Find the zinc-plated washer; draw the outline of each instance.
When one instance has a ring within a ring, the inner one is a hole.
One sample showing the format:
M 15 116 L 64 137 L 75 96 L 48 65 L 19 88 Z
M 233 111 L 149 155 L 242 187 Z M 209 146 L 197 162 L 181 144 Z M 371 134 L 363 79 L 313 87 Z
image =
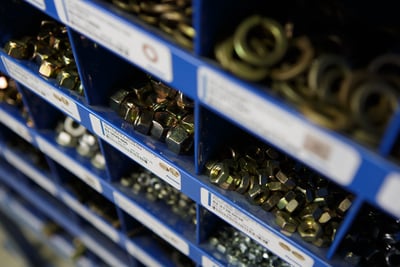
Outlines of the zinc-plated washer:
M 288 44 L 287 38 L 285 34 L 285 31 L 281 24 L 274 20 L 256 15 L 250 17 L 245 20 L 240 24 L 235 32 L 233 40 L 234 44 L 234 48 L 238 56 L 243 60 L 251 64 L 262 67 L 267 67 L 272 65 L 278 62 L 285 54 L 287 50 Z M 248 35 L 251 30 L 258 26 L 262 26 L 273 36 L 275 43 L 273 50 L 265 55 L 261 55 L 253 50 L 250 45 Z
M 233 38 L 229 38 L 222 42 L 215 47 L 215 54 L 217 59 L 221 64 L 225 68 L 229 70 L 237 76 L 246 80 L 253 81 L 259 81 L 265 78 L 269 74 L 269 70 L 267 68 L 259 67 L 252 66 L 246 63 L 241 61 L 234 58 Z
M 297 49 L 300 54 L 295 63 L 289 66 L 284 65 L 280 67 L 271 70 L 271 78 L 275 80 L 289 80 L 301 74 L 308 68 L 312 61 L 314 57 L 314 49 L 308 37 L 304 36 L 300 36 L 300 37 L 293 39 L 292 43 L 290 44 L 288 49 Z M 285 60 L 283 60 L 283 64 L 285 64 Z
M 71 117 L 66 117 L 64 123 L 64 130 L 68 133 L 73 137 L 79 137 L 83 135 L 86 131 L 86 128 L 72 119 Z

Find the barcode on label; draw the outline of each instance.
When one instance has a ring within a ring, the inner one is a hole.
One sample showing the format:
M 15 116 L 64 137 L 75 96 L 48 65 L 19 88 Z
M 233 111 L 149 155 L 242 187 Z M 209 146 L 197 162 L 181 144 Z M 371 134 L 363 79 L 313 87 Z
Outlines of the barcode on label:
M 307 151 L 312 153 L 322 159 L 326 161 L 329 160 L 331 153 L 331 146 L 328 144 L 322 141 L 316 137 L 308 133 L 306 133 L 304 138 L 303 147 Z

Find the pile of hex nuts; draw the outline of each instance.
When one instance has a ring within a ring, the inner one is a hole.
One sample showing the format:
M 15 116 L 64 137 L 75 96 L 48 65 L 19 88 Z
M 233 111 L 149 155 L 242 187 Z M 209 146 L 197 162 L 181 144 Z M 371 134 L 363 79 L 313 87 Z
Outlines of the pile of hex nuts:
M 333 240 L 338 226 L 352 203 L 353 196 L 346 193 L 339 187 L 304 166 L 268 147 L 259 146 L 249 147 L 245 152 L 237 149 L 231 149 L 231 155 L 226 158 L 207 161 L 206 166 L 207 174 L 211 182 L 223 189 L 237 192 L 245 196 L 251 204 L 260 206 L 264 210 L 274 214 L 276 223 L 284 234 L 290 235 L 296 232 L 306 241 L 320 247 L 328 246 Z
M 91 133 L 82 125 L 73 120 L 72 118 L 67 116 L 64 121 L 58 124 L 56 130 L 56 141 L 60 146 L 67 147 L 72 147 L 76 148 L 77 153 L 83 157 L 89 159 L 92 165 L 96 168 L 100 170 L 105 170 L 105 160 L 102 153 L 101 154 L 99 143 L 97 137 Z
M 228 261 L 228 266 L 237 266 L 241 267 L 254 266 L 260 267 L 264 266 L 269 267 L 269 266 L 282 267 L 290 267 L 291 265 L 287 263 L 247 236 L 231 227 L 225 226 L 208 239 L 208 243 L 218 254 L 214 255 L 220 259 L 222 254 L 224 260 Z
M 310 120 L 324 127 L 351 135 L 355 139 L 365 144 L 376 146 L 388 122 L 397 108 L 400 85 L 398 81 L 400 58 L 400 54 L 383 54 L 371 59 L 366 67 L 352 67 L 345 56 L 337 52 L 343 50 L 339 36 L 328 36 L 326 42 L 336 49 L 318 48 L 313 40 L 305 35 L 293 36 L 292 25 L 284 25 L 271 18 L 254 15 L 242 21 L 234 32 L 233 36 L 217 44 L 215 48 L 215 56 L 222 66 L 240 78 L 250 81 L 264 81 L 268 87 L 272 89 L 272 93 L 280 96 L 289 101 Z
M 192 152 L 194 133 L 194 116 L 193 112 L 194 104 L 191 100 L 184 96 L 182 92 L 173 89 L 154 79 L 149 79 L 145 84 L 138 86 L 132 86 L 117 90 L 115 94 L 111 96 L 110 103 L 110 107 L 115 111 L 126 121 L 130 123 L 135 131 L 145 135 L 150 135 L 156 140 L 166 143 L 168 149 L 177 154 L 187 154 Z
M 344 260 L 354 266 L 374 266 L 379 267 L 383 266 L 392 267 L 399 266 L 400 252 L 400 221 L 389 216 L 369 206 L 364 206 L 362 210 L 358 213 L 358 216 L 354 222 L 352 227 L 345 237 L 340 246 L 339 251 L 344 256 Z
M 172 212 L 185 220 L 189 221 L 194 224 L 196 224 L 196 203 L 175 188 L 171 186 L 149 171 L 143 168 L 139 171 L 136 171 L 127 176 L 122 177 L 120 183 L 123 187 L 128 188 L 135 194 L 144 194 L 147 199 L 153 202 L 160 201 L 171 207 Z
M 5 52 L 12 57 L 17 59 L 30 60 L 34 61 L 39 67 L 39 72 L 42 77 L 56 80 L 57 84 L 64 88 L 75 91 L 79 94 L 83 96 L 83 87 L 82 87 L 69 40 L 66 27 L 61 25 L 55 21 L 44 20 L 41 23 L 37 36 L 33 37 L 26 37 L 19 39 L 12 39 L 7 42 L 4 47 Z
M 170 36 L 179 44 L 188 49 L 193 50 L 193 40 L 195 37 L 195 30 L 192 25 L 192 18 L 193 12 L 191 0 L 157 0 L 153 1 L 135 0 L 111 0 L 114 6 L 118 7 L 118 8 L 134 15 L 141 20 L 150 25 L 157 27 Z

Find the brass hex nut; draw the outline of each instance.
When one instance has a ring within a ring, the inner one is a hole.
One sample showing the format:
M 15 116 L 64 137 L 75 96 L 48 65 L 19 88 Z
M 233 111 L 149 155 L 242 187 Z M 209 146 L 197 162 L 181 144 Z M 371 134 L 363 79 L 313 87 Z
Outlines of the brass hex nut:
M 275 175 L 280 171 L 280 162 L 276 160 L 266 160 L 264 164 L 266 169 L 267 169 L 267 173 L 270 179 L 275 179 Z
M 44 60 L 45 60 L 54 55 L 55 53 L 54 49 L 50 48 L 49 46 L 42 42 L 39 42 L 35 44 L 34 49 L 35 49 L 34 54 L 34 61 L 40 66 Z
M 153 119 L 154 113 L 152 110 L 142 110 L 142 111 L 139 116 L 137 116 L 135 121 L 134 122 L 134 129 L 138 132 L 147 135 L 149 132 L 152 126 Z
M 336 213 L 335 211 L 328 208 L 327 208 L 325 209 L 324 209 L 321 215 L 318 219 L 318 222 L 322 224 L 324 224 L 328 223 L 332 219 L 336 217 Z
M 297 220 L 292 217 L 291 216 L 289 213 L 282 211 L 277 211 L 275 215 L 276 215 L 275 220 L 276 224 L 283 230 L 290 233 L 294 233 L 296 230 L 299 224 Z
M 127 98 L 129 96 L 133 93 L 132 92 L 128 90 L 124 89 L 119 89 L 121 90 L 116 91 L 110 98 L 109 104 L 110 108 L 116 112 L 120 115 L 120 108 L 122 104 Z
M 256 184 L 252 188 L 247 191 L 246 196 L 250 203 L 254 205 L 262 205 L 267 199 L 269 195 L 269 191 L 267 188 L 267 187 Z
M 254 160 L 247 157 L 242 157 L 238 159 L 238 163 L 241 170 L 244 170 L 250 173 L 250 174 L 257 175 L 257 164 Z
M 261 207 L 265 210 L 268 211 L 272 210 L 278 203 L 279 201 L 283 196 L 284 195 L 280 192 L 273 192 L 269 197 L 262 205 Z
M 49 78 L 55 78 L 57 75 L 61 67 L 63 67 L 63 66 L 62 62 L 61 62 L 56 59 L 50 58 L 46 58 L 48 59 L 43 60 L 39 68 L 39 73 L 43 76 Z
M 281 170 L 280 170 L 276 173 L 275 177 L 282 183 L 287 187 L 290 189 L 293 189 L 296 185 L 296 184 L 293 178 L 289 175 L 288 175 Z
M 322 228 L 320 224 L 312 218 L 308 217 L 300 222 L 297 229 L 299 233 L 303 240 L 307 242 L 312 242 L 314 241 L 322 235 Z
M 189 134 L 186 129 L 180 125 L 177 125 L 177 126 L 170 129 L 167 134 L 166 138 L 166 142 L 167 146 L 170 150 L 176 154 L 181 154 L 186 153 L 190 151 L 193 145 L 193 135 Z
M 179 108 L 180 107 L 182 109 L 190 109 L 194 108 L 194 101 L 185 96 L 182 92 L 179 91 L 176 97 L 176 102 Z
M 228 190 L 234 190 L 236 188 L 236 184 L 235 183 L 237 178 L 234 176 L 230 174 L 231 175 L 225 176 L 224 175 L 225 179 L 220 179 L 218 183 L 218 186 L 223 189 Z
M 165 85 L 164 83 L 151 79 L 151 82 L 153 89 L 157 95 L 158 98 L 161 99 L 172 99 L 176 97 L 177 91 Z
M 150 133 L 155 140 L 165 141 L 166 136 L 170 128 L 176 125 L 177 123 L 177 119 L 171 113 L 164 111 L 155 111 L 153 119 L 153 124 Z
M 219 184 L 220 182 L 221 181 L 226 180 L 229 175 L 229 167 L 225 164 L 221 162 L 216 162 L 218 163 L 215 163 L 211 166 L 206 166 L 206 168 L 209 168 L 209 174 L 210 180 L 212 183 Z
M 293 191 L 288 191 L 279 201 L 277 205 L 278 209 L 282 210 L 286 208 L 287 204 L 292 200 L 296 198 L 296 193 Z
M 304 209 L 300 212 L 299 217 L 304 220 L 305 219 L 309 217 L 313 218 L 314 220 L 318 220 L 321 216 L 323 212 L 323 211 L 318 204 L 314 203 L 312 203 L 302 208 Z
M 249 189 L 250 185 L 250 178 L 251 180 L 249 173 L 245 171 L 241 171 L 240 173 L 239 171 L 239 177 L 240 177 L 238 182 L 237 183 L 236 189 L 235 189 L 237 193 L 243 194 Z
M 341 216 L 343 216 L 348 210 L 351 207 L 352 203 L 352 198 L 353 197 L 349 196 L 345 198 L 339 203 L 339 204 L 337 208 L 337 214 Z
M 288 189 L 285 185 L 278 181 L 272 181 L 267 183 L 267 186 L 269 190 L 274 192 L 277 191 L 288 191 Z
M 303 194 L 299 191 L 295 191 L 295 196 L 293 199 L 289 200 L 284 209 L 290 213 L 292 213 L 304 204 L 305 200 L 305 198 Z
M 11 40 L 7 42 L 6 43 L 4 47 L 5 52 L 12 57 L 18 59 L 28 59 L 33 57 L 34 51 L 34 47 L 32 43 L 28 40 Z
M 79 75 L 78 74 L 75 70 L 71 69 L 64 68 L 64 69 L 60 71 L 57 75 L 56 80 L 57 82 L 60 86 L 70 90 L 74 90 L 76 86 L 79 79 Z

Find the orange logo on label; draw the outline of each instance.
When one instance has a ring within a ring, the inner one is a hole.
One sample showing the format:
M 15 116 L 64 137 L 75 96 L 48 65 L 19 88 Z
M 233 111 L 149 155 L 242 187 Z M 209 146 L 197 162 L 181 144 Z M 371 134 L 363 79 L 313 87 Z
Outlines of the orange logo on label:
M 69 101 L 64 97 L 56 94 L 54 92 L 53 94 L 54 98 L 58 100 L 60 102 L 67 106 L 69 105 Z
M 158 56 L 157 52 L 154 47 L 148 44 L 143 44 L 142 46 L 142 50 L 146 58 L 152 62 L 155 63 L 158 61 Z

